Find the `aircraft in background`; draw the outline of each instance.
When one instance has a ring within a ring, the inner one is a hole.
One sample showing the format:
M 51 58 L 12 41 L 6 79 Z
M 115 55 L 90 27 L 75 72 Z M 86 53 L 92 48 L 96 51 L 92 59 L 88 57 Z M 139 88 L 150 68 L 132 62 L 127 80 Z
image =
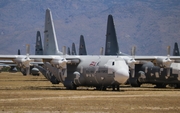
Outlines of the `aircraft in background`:
M 98 89 L 104 89 L 109 86 L 114 86 L 112 85 L 118 86 L 117 90 L 119 90 L 119 85 L 125 83 L 129 76 L 129 72 L 128 74 L 129 69 L 125 61 L 121 57 L 111 56 L 91 56 L 85 55 L 87 56 L 80 55 L 82 56 L 76 55 L 65 55 L 67 54 L 59 55 L 54 55 L 54 52 L 55 53 L 62 53 L 58 51 L 58 47 L 55 33 L 54 26 L 51 13 L 49 9 L 46 10 L 45 29 L 44 35 L 45 37 L 44 53 L 53 55 L 17 55 L 11 55 L 4 57 L 1 54 L 0 57 L 2 59 L 12 59 L 15 63 L 20 64 L 26 67 L 28 67 L 31 61 L 32 62 L 33 62 L 37 59 L 41 59 L 48 68 L 49 71 L 55 75 L 57 79 L 62 82 L 67 89 L 75 89 L 79 86 L 93 86 L 97 88 Z M 52 49 L 54 44 L 55 46 L 55 50 L 53 49 Z M 47 51 L 51 51 L 49 50 L 54 50 L 52 51 L 48 53 Z M 50 45 L 46 43 L 51 43 L 51 45 Z M 64 54 L 65 50 L 65 48 L 63 52 Z
M 179 69 L 180 64 L 178 63 L 172 63 L 170 67 L 169 68 L 165 68 L 159 65 L 155 66 L 154 63 L 148 61 L 144 61 L 140 64 L 135 64 L 135 73 L 133 77 L 131 73 L 130 75 L 129 82 L 131 85 L 132 86 L 136 87 L 140 87 L 141 84 L 147 83 L 151 83 L 156 85 L 156 87 L 164 87 L 168 84 L 172 84 L 176 87 L 180 87 L 180 78 L 179 74 L 180 68 Z M 106 38 L 105 51 L 105 55 L 128 55 L 121 52 L 119 52 L 119 49 L 116 35 L 113 18 L 112 15 L 109 15 L 108 18 L 107 29 Z M 179 56 L 179 50 L 178 45 L 179 44 L 175 43 L 173 53 L 174 56 Z M 169 52 L 168 54 L 170 54 Z
M 35 65 L 36 69 L 37 67 L 38 69 L 45 77 L 47 79 L 53 84 L 60 84 L 58 83 L 62 81 L 60 79 L 56 79 L 57 75 L 56 78 L 48 69 L 49 66 L 46 65 L 50 65 L 48 63 L 45 65 L 43 64 Z M 36 40 L 35 55 L 43 55 L 43 51 L 44 51 L 46 51 L 44 52 L 49 53 L 51 52 L 45 52 L 48 51 L 45 49 L 45 50 L 43 48 L 43 46 L 40 33 L 41 32 L 37 31 Z M 80 47 L 82 48 L 78 50 L 80 51 L 79 52 L 83 55 L 87 54 L 86 51 L 84 39 L 81 34 L 80 41 L 80 45 L 84 45 Z M 48 42 L 43 45 L 51 45 L 51 43 L 48 43 L 50 42 L 54 42 L 57 43 L 55 39 L 53 38 L 49 38 L 51 39 L 47 39 L 50 41 Z M 75 44 L 72 44 L 72 48 L 74 52 L 72 53 L 76 53 Z M 51 46 L 51 49 L 52 49 L 59 51 L 57 47 L 56 49 L 57 46 Z M 68 49 L 68 55 L 72 55 L 70 53 L 70 49 Z M 57 69 L 52 67 L 49 68 L 56 70 L 57 72 Z M 55 55 L 57 54 L 55 53 L 54 53 Z M 49 51 L 50 49 L 48 49 Z M 41 63 L 41 60 L 40 61 Z
M 67 54 L 70 55 L 71 55 L 70 48 L 68 46 Z
M 173 56 L 180 56 L 179 50 L 177 42 L 175 42 L 173 52 Z
M 72 51 L 71 55 L 77 55 L 75 47 L 75 43 L 72 43 Z
M 133 77 L 135 73 L 135 64 L 141 64 L 143 60 L 144 61 L 153 61 L 160 65 L 169 69 L 171 64 L 177 60 L 179 60 L 180 58 L 179 56 L 144 56 L 121 56 L 117 55 L 117 56 L 86 55 L 87 56 L 81 55 L 67 55 L 65 54 L 66 50 L 64 46 L 63 52 L 56 51 L 58 50 L 57 45 L 56 37 L 51 13 L 49 9 L 46 10 L 45 29 L 44 35 L 45 37 L 45 43 L 47 42 L 52 44 L 52 45 L 46 44 L 48 45 L 44 45 L 44 49 L 46 48 L 51 51 L 52 55 L 0 55 L 0 59 L 7 60 L 5 59 L 11 60 L 18 64 L 20 64 L 27 68 L 29 67 L 31 62 L 33 62 L 37 59 L 42 59 L 44 65 L 47 65 L 49 71 L 55 75 L 55 77 L 61 81 L 67 89 L 75 89 L 80 86 L 84 86 L 95 87 L 98 89 L 102 89 L 104 90 L 108 87 L 113 87 L 113 89 L 117 88 L 118 91 L 119 89 L 119 85 L 126 83 L 126 82 L 129 77 L 129 68 Z M 54 55 L 53 52 L 60 53 L 64 53 L 60 55 Z M 51 49 L 54 44 L 57 49 L 52 49 L 52 51 Z M 134 53 L 134 48 L 132 53 Z
M 87 55 L 86 47 L 84 39 L 84 36 L 82 35 L 80 35 L 79 49 L 79 54 L 78 55 Z M 72 43 L 72 52 L 70 52 L 70 48 L 68 46 L 68 52 L 67 50 L 68 54 L 69 55 L 77 55 L 76 51 L 75 43 Z
M 82 34 L 80 37 L 79 50 L 79 55 L 87 55 L 86 47 L 84 39 L 84 36 Z
M 47 80 L 48 80 L 53 84 L 59 84 L 59 82 L 56 78 L 47 68 L 47 66 L 42 63 L 38 64 L 37 63 L 33 66 L 35 67 L 44 75 Z M 43 47 L 41 36 L 40 31 L 37 31 L 36 39 L 35 54 L 36 55 L 44 55 L 44 51 L 46 54 L 51 53 L 47 51 L 46 48 L 44 50 Z M 42 59 L 37 59 L 38 62 L 42 62 Z M 50 44 L 51 48 L 54 48 L 55 46 L 56 45 L 52 46 Z M 55 49 L 53 50 L 59 51 L 57 48 L 57 50 Z M 50 42 L 53 42 L 51 39 Z M 47 43 L 43 44 L 45 45 L 46 44 L 47 46 Z M 56 54 L 56 53 L 57 52 L 53 53 Z M 45 40 L 44 42 L 46 42 Z M 48 50 L 50 50 L 49 48 Z M 59 53 L 58 51 L 57 53 Z

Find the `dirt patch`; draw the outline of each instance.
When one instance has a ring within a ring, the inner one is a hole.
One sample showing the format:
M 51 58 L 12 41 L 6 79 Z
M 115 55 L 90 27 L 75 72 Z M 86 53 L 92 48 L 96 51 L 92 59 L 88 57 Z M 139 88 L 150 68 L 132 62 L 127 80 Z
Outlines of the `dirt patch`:
M 132 88 L 128 86 L 122 86 L 120 91 L 111 91 L 111 89 L 104 91 L 97 91 L 92 88 L 81 87 L 76 90 L 65 90 L 62 84 L 54 85 L 45 79 L 42 75 L 38 76 L 24 76 L 19 73 L 0 73 L 0 112 L 28 112 L 26 113 L 35 112 L 45 112 L 50 113 L 48 112 L 67 113 L 71 112 L 80 113 L 118 113 L 122 112 L 127 113 L 142 113 L 146 112 L 151 113 L 157 112 L 162 113 L 169 112 L 173 113 L 179 112 L 180 108 L 180 90 L 171 88 L 155 88 L 151 85 L 144 85 L 140 88 Z

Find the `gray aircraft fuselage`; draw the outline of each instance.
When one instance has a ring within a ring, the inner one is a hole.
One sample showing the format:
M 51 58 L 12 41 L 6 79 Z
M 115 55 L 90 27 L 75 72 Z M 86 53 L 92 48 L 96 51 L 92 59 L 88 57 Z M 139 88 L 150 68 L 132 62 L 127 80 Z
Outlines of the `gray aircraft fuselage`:
M 170 72 L 170 76 L 168 76 L 167 71 L 168 71 L 167 68 L 162 68 L 158 66 L 156 66 L 152 63 L 151 62 L 147 62 L 147 63 L 142 65 L 140 68 L 140 70 L 136 68 L 138 68 L 138 66 L 135 68 L 139 71 L 136 71 L 136 76 L 133 78 L 131 76 L 132 81 L 130 82 L 134 82 L 133 79 L 137 79 L 140 84 L 145 83 L 150 83 L 158 85 L 160 85 L 160 84 L 165 86 L 167 84 L 180 84 L 180 73 L 179 68 L 180 70 L 180 64 L 178 63 L 172 63 L 171 65 Z
M 125 61 L 125 60 L 120 57 L 114 56 L 91 56 L 87 55 L 89 56 L 66 56 L 67 61 L 68 60 L 72 60 L 72 62 L 73 63 L 68 63 L 65 69 L 60 69 L 59 73 L 54 73 L 58 71 L 51 70 L 51 68 L 48 68 L 50 72 L 52 72 L 57 78 L 61 79 L 65 87 L 70 88 L 68 89 L 73 89 L 74 85 L 75 87 L 82 86 L 87 86 L 102 87 L 100 86 L 108 87 L 108 86 L 124 84 L 127 80 L 129 77 L 129 69 Z M 75 62 L 74 64 L 73 62 L 74 60 Z

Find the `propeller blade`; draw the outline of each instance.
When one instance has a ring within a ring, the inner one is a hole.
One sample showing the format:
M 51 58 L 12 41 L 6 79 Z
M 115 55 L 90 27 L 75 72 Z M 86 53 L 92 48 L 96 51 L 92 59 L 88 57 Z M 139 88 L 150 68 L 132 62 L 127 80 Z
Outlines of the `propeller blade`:
M 131 55 L 133 58 L 134 60 L 135 56 L 136 48 L 134 45 L 131 50 Z
M 66 55 L 66 46 L 63 46 L 63 55 Z
M 26 55 L 29 56 L 30 50 L 30 45 L 28 44 L 26 44 Z
M 135 76 L 135 69 L 131 69 L 131 77 L 134 78 Z
M 167 68 L 167 77 L 170 77 L 170 68 Z
M 26 67 L 26 75 L 30 75 L 30 67 Z
M 167 46 L 167 57 L 170 58 L 170 46 Z
M 103 55 L 104 48 L 102 46 L 100 49 L 100 55 Z

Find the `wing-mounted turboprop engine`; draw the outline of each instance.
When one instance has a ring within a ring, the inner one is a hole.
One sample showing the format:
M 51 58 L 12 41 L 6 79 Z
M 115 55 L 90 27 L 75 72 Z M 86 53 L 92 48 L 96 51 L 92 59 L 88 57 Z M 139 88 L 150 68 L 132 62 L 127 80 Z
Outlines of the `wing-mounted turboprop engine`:
M 59 56 L 57 58 L 53 58 L 50 62 L 50 63 L 53 67 L 48 69 L 54 69 L 52 68 L 54 67 L 58 69 L 59 70 L 58 73 L 52 73 L 58 78 L 62 78 L 58 80 L 62 81 L 60 82 L 64 82 L 65 78 L 67 75 L 67 63 L 70 63 L 70 61 L 66 60 L 66 56 L 65 58 L 66 54 L 66 48 L 64 45 L 63 50 L 63 57 Z
M 68 59 L 67 61 L 65 57 L 66 53 L 66 48 L 64 45 L 63 50 L 63 57 L 60 57 L 54 58 L 50 61 L 51 65 L 57 68 L 62 69 L 60 68 L 65 69 L 66 69 L 67 65 L 66 64 L 68 63 Z
M 157 58 L 157 59 L 155 64 L 160 67 L 168 69 L 167 70 L 167 77 L 171 76 L 170 75 L 170 72 L 171 68 L 170 67 L 171 65 L 174 61 L 170 59 L 170 46 L 168 46 L 167 49 L 167 57 Z
M 126 59 L 126 61 L 129 67 L 130 67 L 131 77 L 134 78 L 135 76 L 135 63 L 136 65 L 137 61 L 135 61 L 135 55 L 136 47 L 134 45 L 131 50 L 131 54 L 132 58 L 130 59 Z
M 27 52 L 26 57 L 21 58 L 23 57 L 19 57 L 15 59 L 13 59 L 13 63 L 14 61 L 18 66 L 19 67 L 20 67 L 24 75 L 29 75 L 30 71 L 30 62 L 33 62 L 34 60 L 29 58 L 29 53 L 30 47 L 28 43 L 26 46 L 26 50 Z

